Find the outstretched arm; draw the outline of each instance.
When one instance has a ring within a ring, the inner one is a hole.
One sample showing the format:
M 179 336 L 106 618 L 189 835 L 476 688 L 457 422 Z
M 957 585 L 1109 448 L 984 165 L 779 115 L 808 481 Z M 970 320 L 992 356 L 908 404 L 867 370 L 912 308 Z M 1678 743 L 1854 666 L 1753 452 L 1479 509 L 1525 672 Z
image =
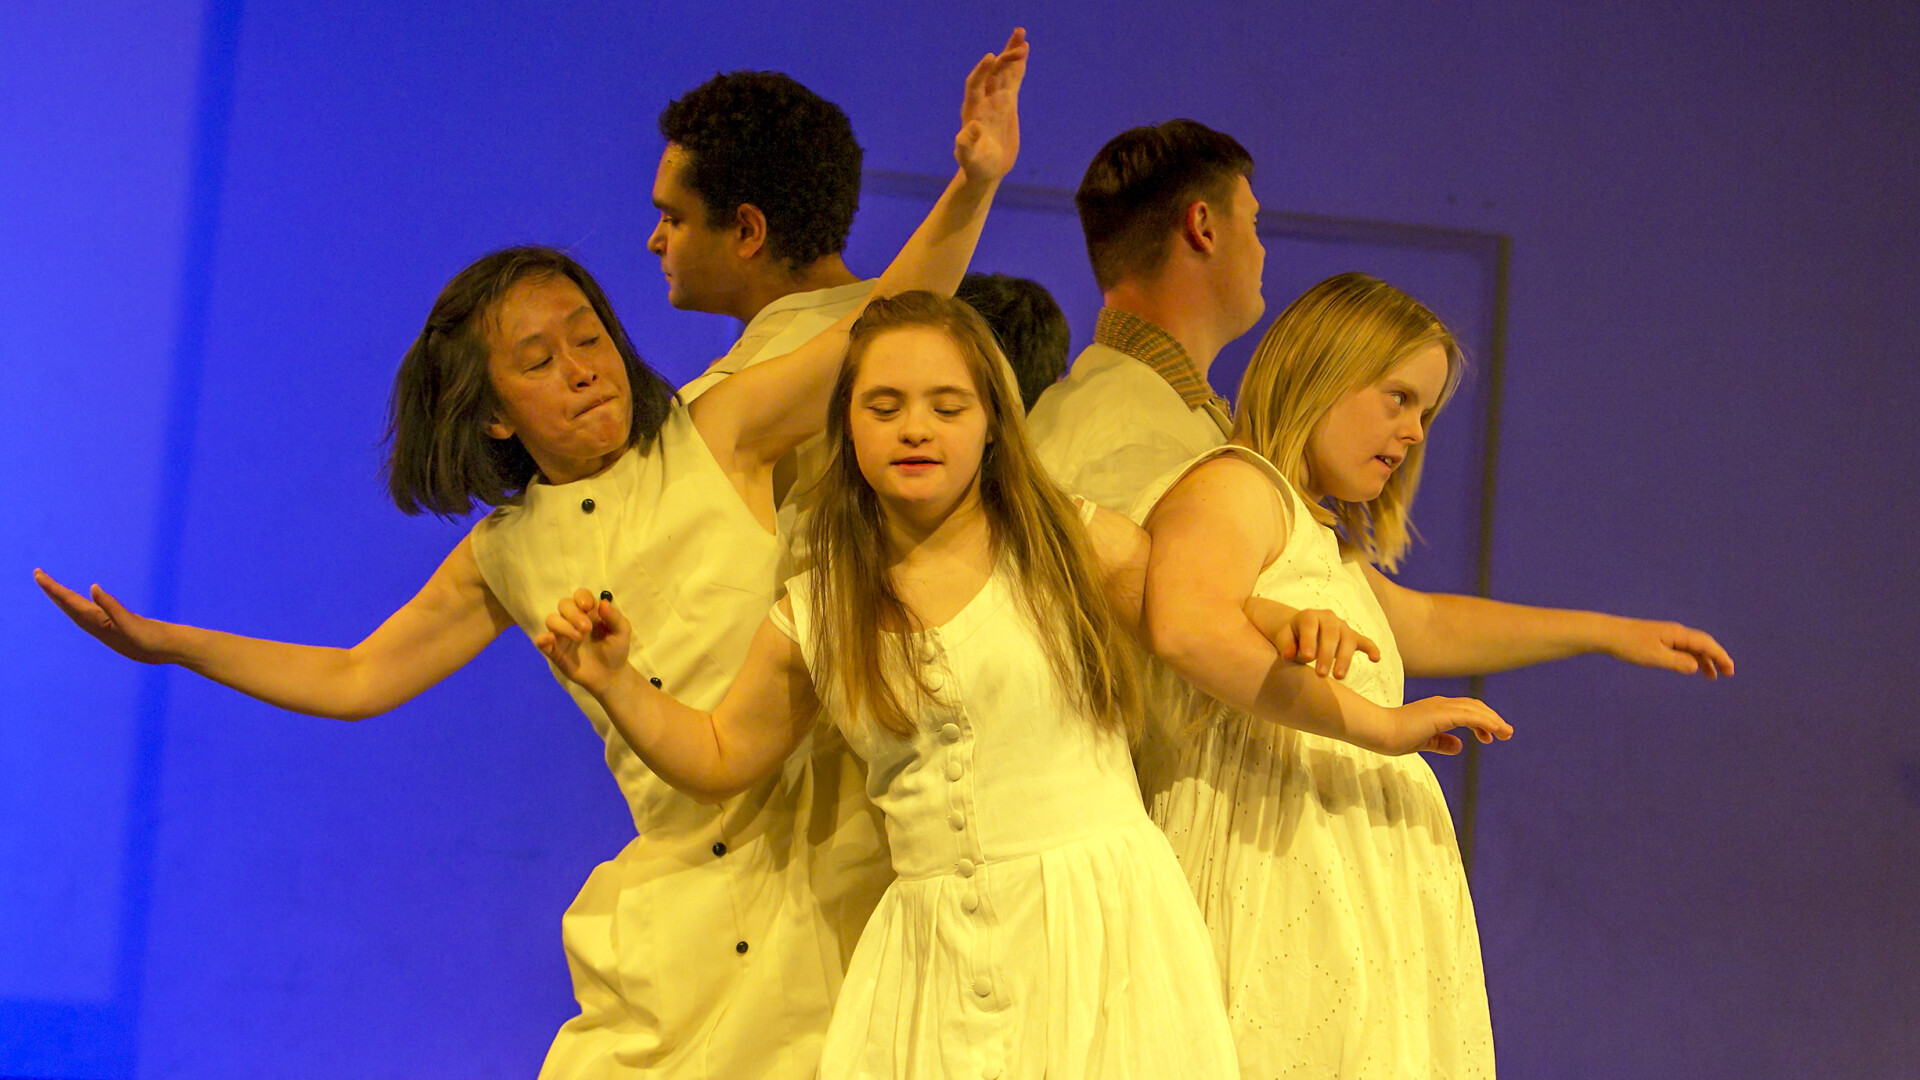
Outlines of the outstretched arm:
M 1457 754 L 1462 745 L 1451 729 L 1466 726 L 1484 742 L 1511 736 L 1511 728 L 1484 704 L 1472 699 L 1429 698 L 1397 709 L 1380 706 L 1306 667 L 1283 661 L 1272 643 L 1250 621 L 1244 609 L 1261 570 L 1280 549 L 1292 523 L 1272 484 L 1249 464 L 1234 458 L 1220 458 L 1197 467 L 1163 498 L 1147 522 L 1152 544 L 1146 581 L 1145 622 L 1151 649 L 1191 685 L 1226 705 L 1266 720 L 1391 754 L 1423 750 Z
M 1468 596 L 1424 593 L 1400 586 L 1369 565 L 1367 576 L 1393 628 L 1409 676 L 1444 677 L 1493 673 L 1593 652 L 1603 652 L 1628 662 L 1713 679 L 1734 674 L 1734 660 L 1709 634 L 1676 623 L 1632 619 L 1592 612 L 1524 606 Z
M 777 770 L 810 731 L 819 706 L 798 644 L 767 620 L 761 624 L 738 676 L 713 714 L 690 708 L 650 684 L 627 660 L 631 626 L 612 600 L 597 599 L 584 589 L 579 591 L 561 601 L 534 642 L 564 676 L 591 692 L 627 743 L 655 773 L 686 794 L 703 801 L 716 802 L 748 789 Z
M 413 698 L 465 664 L 512 622 L 482 579 L 468 539 L 463 539 L 416 595 L 359 644 L 346 649 L 309 646 L 252 638 L 147 618 L 132 612 L 96 583 L 85 597 L 36 569 L 35 581 L 73 621 L 115 651 L 144 664 L 173 663 L 260 700 L 291 711 L 352 721 L 383 713 Z
M 951 295 L 966 272 L 999 183 L 1015 163 L 1019 149 L 1018 94 L 1029 54 L 1024 31 L 1016 29 L 1001 52 L 983 57 L 966 79 L 960 130 L 955 140 L 956 174 L 925 219 L 877 282 L 873 297 L 918 289 Z M 827 403 L 847 347 L 848 333 L 866 302 L 792 353 L 738 372 L 696 399 L 691 408 L 693 420 L 718 460 L 744 494 L 746 477 L 765 469 L 824 426 Z

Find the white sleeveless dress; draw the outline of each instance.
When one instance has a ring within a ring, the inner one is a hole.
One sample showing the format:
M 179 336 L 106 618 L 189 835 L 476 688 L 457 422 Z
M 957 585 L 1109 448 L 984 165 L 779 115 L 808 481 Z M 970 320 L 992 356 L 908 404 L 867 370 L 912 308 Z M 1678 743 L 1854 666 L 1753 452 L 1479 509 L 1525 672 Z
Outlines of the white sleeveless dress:
M 1264 723 L 1204 700 L 1203 722 L 1191 723 L 1184 690 L 1158 678 L 1159 694 L 1138 759 L 1148 809 L 1176 851 L 1213 936 L 1245 1080 L 1279 1078 L 1491 1078 L 1494 1060 L 1476 923 L 1451 819 L 1434 775 L 1419 754 L 1385 757 L 1340 741 Z M 1292 530 L 1280 555 L 1257 577 L 1255 594 L 1296 608 L 1328 608 L 1381 647 L 1381 663 L 1357 655 L 1344 684 L 1377 705 L 1402 705 L 1404 671 L 1390 627 L 1358 560 L 1344 557 L 1335 532 L 1313 520 L 1306 503 L 1265 459 L 1243 448 L 1228 447 L 1197 457 L 1145 491 L 1134 509 L 1142 522 L 1163 493 L 1199 463 L 1230 453 L 1256 465 L 1291 505 Z
M 1098 730 L 1065 699 L 1003 567 L 959 613 L 920 641 L 930 681 L 940 688 L 911 739 L 898 738 L 864 717 L 846 723 L 849 742 L 868 762 L 870 798 L 883 810 L 896 877 L 856 947 L 830 1026 L 821 1062 L 821 1080 L 845 1078 L 1230 1078 L 1238 1075 L 1207 934 L 1164 837 L 1145 815 L 1124 736 Z M 774 622 L 809 651 L 815 634 L 806 576 L 790 583 L 791 621 L 776 609 Z
M 837 732 L 823 729 L 769 780 L 719 805 L 703 805 L 671 788 L 638 759 L 590 694 L 555 674 L 604 741 L 606 761 L 629 806 L 637 834 L 619 854 L 595 869 L 562 919 L 562 934 L 580 1012 L 557 1033 L 541 1071 L 542 1080 L 648 1077 L 676 1080 L 811 1080 L 847 954 L 891 874 L 861 771 Z M 755 520 L 702 439 L 686 407 L 675 405 L 647 451 L 632 450 L 595 476 L 559 486 L 538 482 L 476 524 L 469 537 L 486 585 L 530 638 L 573 589 L 610 590 L 634 623 L 629 662 L 691 706 L 712 709 L 728 689 L 776 592 L 780 542 Z

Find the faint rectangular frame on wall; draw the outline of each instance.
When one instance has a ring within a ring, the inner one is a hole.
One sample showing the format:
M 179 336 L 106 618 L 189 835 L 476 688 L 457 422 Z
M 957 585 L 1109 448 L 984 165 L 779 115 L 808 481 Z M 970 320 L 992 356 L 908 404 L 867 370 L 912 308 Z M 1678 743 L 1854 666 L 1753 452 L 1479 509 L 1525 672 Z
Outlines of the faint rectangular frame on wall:
M 1494 510 L 1508 315 L 1511 239 L 1506 233 L 1300 213 L 1262 206 L 1258 231 L 1263 238 L 1437 251 L 1468 257 L 1480 270 L 1486 322 L 1480 329 L 1485 343 L 1485 407 L 1480 416 L 1482 452 L 1475 545 L 1475 595 L 1490 597 Z M 947 179 L 922 174 L 868 169 L 863 175 L 864 193 L 919 200 L 930 205 L 946 189 Z M 1035 185 L 1003 184 L 996 196 L 996 207 L 1078 216 L 1071 191 Z M 1458 833 L 1463 861 L 1471 872 L 1480 759 L 1478 742 L 1467 739 Z M 1483 697 L 1484 678 L 1476 675 L 1469 684 L 1472 697 Z

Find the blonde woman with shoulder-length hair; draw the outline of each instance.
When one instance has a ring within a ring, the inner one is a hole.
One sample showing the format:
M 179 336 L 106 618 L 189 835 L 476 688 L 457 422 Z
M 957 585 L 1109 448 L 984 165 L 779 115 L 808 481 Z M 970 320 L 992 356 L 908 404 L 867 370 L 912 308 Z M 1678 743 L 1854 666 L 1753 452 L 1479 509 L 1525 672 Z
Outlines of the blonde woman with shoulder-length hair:
M 1733 671 L 1731 659 L 1710 636 L 1684 626 L 1414 592 L 1385 577 L 1406 552 L 1425 436 L 1460 380 L 1460 349 L 1439 318 L 1402 291 L 1358 273 L 1319 283 L 1287 308 L 1265 335 L 1243 379 L 1231 444 L 1168 475 L 1141 502 L 1152 544 L 1145 605 L 1146 632 L 1157 655 L 1209 696 L 1196 724 L 1175 709 L 1149 732 L 1139 766 L 1152 817 L 1166 830 L 1206 917 L 1222 969 L 1244 1077 L 1491 1077 L 1494 1059 L 1474 913 L 1444 797 L 1418 750 L 1457 754 L 1463 744 L 1447 730 L 1464 722 L 1485 742 L 1513 730 L 1478 700 L 1430 698 L 1403 705 L 1403 677 L 1483 674 L 1595 650 L 1635 663 L 1714 678 Z M 1255 597 L 1331 613 L 1374 646 L 1328 674 L 1281 662 L 1267 640 L 1221 618 Z

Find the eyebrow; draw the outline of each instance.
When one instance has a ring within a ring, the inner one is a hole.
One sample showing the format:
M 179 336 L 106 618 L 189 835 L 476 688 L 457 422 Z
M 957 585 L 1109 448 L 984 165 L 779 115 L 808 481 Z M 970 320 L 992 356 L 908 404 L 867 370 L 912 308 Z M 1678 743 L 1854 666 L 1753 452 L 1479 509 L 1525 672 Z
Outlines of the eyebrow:
M 960 395 L 970 398 L 977 397 L 972 388 L 956 385 L 942 385 L 930 388 L 923 393 L 927 396 L 950 395 Z M 908 396 L 906 392 L 894 387 L 881 385 L 869 388 L 858 396 L 859 401 L 867 401 L 880 396 L 890 395 L 903 397 Z
M 513 347 L 517 350 L 539 342 L 545 335 L 547 331 L 541 330 L 527 335 L 515 343 Z M 562 323 L 569 326 L 578 321 L 583 313 L 591 314 L 591 304 L 583 304 L 563 318 Z

